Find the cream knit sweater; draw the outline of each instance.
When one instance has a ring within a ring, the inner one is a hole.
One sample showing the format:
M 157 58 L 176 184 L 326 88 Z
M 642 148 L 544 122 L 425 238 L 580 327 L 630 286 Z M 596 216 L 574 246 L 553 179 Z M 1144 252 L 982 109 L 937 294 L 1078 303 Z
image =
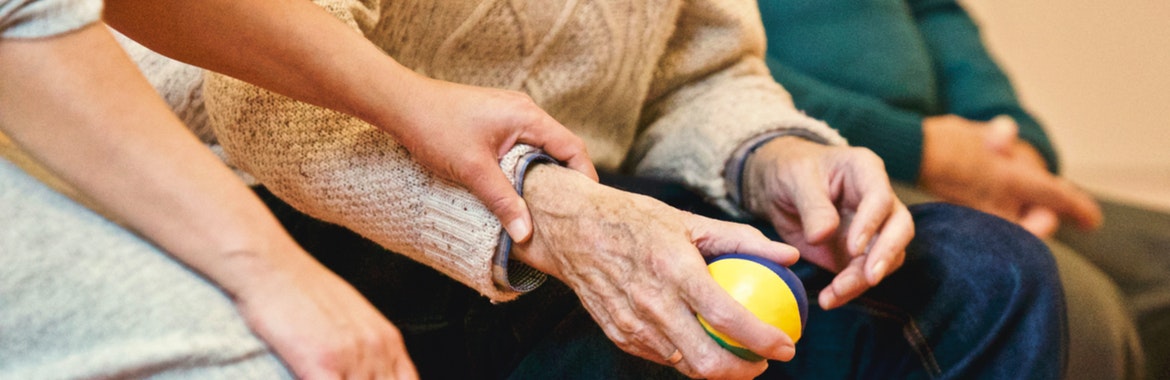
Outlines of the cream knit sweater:
M 737 207 L 729 200 L 723 171 L 734 151 L 755 136 L 784 130 L 832 144 L 845 143 L 833 130 L 795 110 L 787 93 L 771 79 L 763 62 L 764 35 L 755 2 L 748 0 L 633 0 L 611 1 L 567 0 L 384 0 L 316 0 L 322 6 L 363 34 L 401 63 L 418 72 L 442 80 L 523 91 L 552 116 L 583 138 L 598 168 L 681 181 L 728 209 Z M 498 301 L 514 298 L 519 292 L 491 273 L 501 236 L 502 226 L 475 198 L 461 188 L 430 175 L 410 159 L 409 153 L 382 131 L 355 118 L 285 98 L 226 76 L 209 74 L 204 88 L 211 124 L 230 159 L 293 206 L 315 217 L 345 226 L 389 248 L 435 268 Z M 509 177 L 515 177 L 517 159 L 532 148 L 520 145 L 500 163 Z

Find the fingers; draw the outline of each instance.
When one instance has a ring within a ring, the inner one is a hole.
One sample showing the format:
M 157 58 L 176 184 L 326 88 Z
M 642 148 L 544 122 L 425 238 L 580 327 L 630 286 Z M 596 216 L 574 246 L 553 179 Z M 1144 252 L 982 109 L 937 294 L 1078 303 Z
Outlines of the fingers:
M 794 341 L 781 330 L 764 322 L 753 314 L 744 306 L 731 297 L 729 293 L 708 276 L 701 281 L 692 281 L 684 295 L 692 309 L 699 315 L 715 330 L 732 339 L 740 345 L 765 358 L 784 361 L 791 360 L 795 353 Z
M 1055 212 L 1050 209 L 1042 207 L 1029 207 L 1024 210 L 1023 214 L 1017 222 L 1020 226 L 1034 235 L 1041 238 L 1047 238 L 1052 236 L 1060 225 L 1059 217 Z
M 461 182 L 465 184 L 470 192 L 475 196 L 498 218 L 512 240 L 518 243 L 522 243 L 528 240 L 532 233 L 532 225 L 531 216 L 526 203 L 497 165 L 492 165 L 493 160 L 485 160 L 471 164 Z
M 731 253 L 743 253 L 761 257 L 785 266 L 793 265 L 799 258 L 799 253 L 795 247 L 768 239 L 761 231 L 749 226 L 712 220 L 703 218 L 703 222 L 695 223 L 692 233 L 696 246 L 703 255 L 708 257 Z
M 837 209 L 829 198 L 830 190 L 823 185 L 823 181 L 805 181 L 796 185 L 794 190 L 795 204 L 807 242 L 814 245 L 822 243 L 836 231 L 840 222 L 840 217 Z M 807 178 L 818 178 L 823 176 L 819 176 Z
M 670 286 L 661 288 L 630 284 L 619 293 L 598 298 L 587 292 L 582 301 L 611 340 L 626 352 L 663 365 L 670 366 L 692 378 L 725 378 L 737 373 L 739 378 L 748 378 L 764 371 L 758 364 L 742 360 L 720 347 L 704 332 L 691 308 L 683 304 L 685 296 L 681 296 L 686 290 Z M 660 285 L 675 285 L 680 283 L 667 280 Z M 703 278 L 696 271 L 690 278 Z M 685 282 L 705 282 L 701 280 Z
M 518 142 L 539 147 L 552 157 L 565 164 L 570 168 L 583 174 L 597 182 L 598 175 L 585 146 L 582 140 L 546 113 L 538 123 L 519 136 Z
M 875 286 L 883 279 L 902 265 L 905 257 L 905 250 L 915 233 L 912 216 L 908 210 L 900 201 L 896 201 L 893 212 L 885 222 L 880 233 L 876 237 L 865 256 L 865 280 L 870 287 Z
M 375 378 L 383 378 L 405 380 L 409 380 L 418 379 L 418 374 L 405 348 L 405 343 L 401 333 L 395 326 L 389 326 L 385 335 L 390 338 L 383 340 L 384 344 L 383 350 L 386 354 L 381 363 L 382 374 Z
M 1071 219 L 1081 229 L 1095 229 L 1101 225 L 1103 218 L 1099 205 L 1091 196 L 1077 188 L 1070 182 L 1064 179 L 1050 175 L 1038 176 L 1016 176 L 1019 180 L 1015 189 L 1026 203 L 1048 208 L 1060 215 Z
M 865 278 L 863 267 L 866 260 L 866 256 L 859 256 L 852 259 L 847 267 L 836 275 L 832 282 L 821 291 L 818 297 L 818 302 L 823 309 L 828 310 L 838 307 L 857 297 L 870 288 Z
M 874 200 L 872 204 L 864 200 L 852 222 L 851 230 L 857 230 L 850 236 L 861 236 L 854 239 L 850 246 L 857 250 L 849 263 L 820 294 L 818 301 L 825 310 L 837 307 L 857 297 L 874 286 L 903 264 L 905 256 L 905 249 L 914 235 L 914 229 L 912 216 L 904 205 L 891 195 L 882 192 L 866 198 Z M 890 200 L 886 200 L 884 195 L 888 195 Z
M 394 380 L 395 379 L 410 380 L 415 380 L 419 378 L 417 371 L 411 360 L 404 360 L 408 357 L 406 352 L 402 350 L 401 354 L 393 357 L 392 370 Z
M 1015 121 L 1010 116 L 1002 115 L 994 118 L 986 123 L 988 129 L 985 138 L 985 143 L 988 149 L 994 152 L 1005 155 L 1010 153 L 1013 146 L 1017 140 L 1019 127 Z
M 849 222 L 850 223 L 846 248 L 852 256 L 858 256 L 864 254 L 873 242 L 878 231 L 886 222 L 888 218 L 895 210 L 895 206 L 899 204 L 890 187 L 888 180 L 883 177 L 877 178 L 877 182 L 869 182 L 869 185 L 858 189 L 860 201 L 855 213 Z

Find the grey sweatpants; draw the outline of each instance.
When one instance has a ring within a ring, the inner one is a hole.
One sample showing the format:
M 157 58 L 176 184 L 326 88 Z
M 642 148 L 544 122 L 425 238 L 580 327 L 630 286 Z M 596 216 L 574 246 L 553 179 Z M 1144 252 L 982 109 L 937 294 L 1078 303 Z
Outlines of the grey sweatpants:
M 8 161 L 0 157 L 0 379 L 145 378 L 254 379 L 291 378 L 279 359 L 249 330 L 231 302 L 220 289 L 143 240 L 38 182 Z

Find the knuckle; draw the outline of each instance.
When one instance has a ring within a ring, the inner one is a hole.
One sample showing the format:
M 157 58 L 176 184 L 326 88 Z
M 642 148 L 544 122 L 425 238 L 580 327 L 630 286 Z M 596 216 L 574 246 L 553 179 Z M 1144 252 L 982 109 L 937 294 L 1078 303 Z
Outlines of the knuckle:
M 631 337 L 637 337 L 637 335 L 642 329 L 642 323 L 632 316 L 627 314 L 624 315 L 616 316 L 613 321 L 614 325 L 623 335 Z
M 884 165 L 883 160 L 876 153 L 869 149 L 861 147 L 852 147 L 851 150 L 856 157 L 860 160 L 868 164 L 875 165 Z
M 326 346 L 321 350 L 315 353 L 313 360 L 317 367 L 329 373 L 340 373 L 344 367 L 343 362 L 344 358 L 348 357 L 344 349 L 342 349 L 340 344 L 334 343 Z
M 513 203 L 510 197 L 505 195 L 500 195 L 498 196 L 492 196 L 485 201 L 486 206 L 494 213 L 499 214 L 508 214 L 509 217 L 511 213 L 511 206 Z
M 725 326 L 736 319 L 730 314 L 733 312 L 719 308 L 714 308 L 705 312 L 704 312 L 702 316 L 708 323 L 717 328 Z
M 710 355 L 688 359 L 694 373 L 699 378 L 718 378 L 719 371 L 720 367 L 715 356 Z
M 359 339 L 360 345 L 360 349 L 368 349 L 374 347 L 380 347 L 388 341 L 388 337 L 384 331 L 375 330 L 371 330 L 362 334 Z

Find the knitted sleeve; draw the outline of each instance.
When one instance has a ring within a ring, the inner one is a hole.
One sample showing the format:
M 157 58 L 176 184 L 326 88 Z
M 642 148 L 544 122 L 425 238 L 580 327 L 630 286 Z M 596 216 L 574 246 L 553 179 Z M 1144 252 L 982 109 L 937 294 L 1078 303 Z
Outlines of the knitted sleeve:
M 501 244 L 502 226 L 484 205 L 462 187 L 434 176 L 411 159 L 407 150 L 383 131 L 355 117 L 296 101 L 223 75 L 207 72 L 204 85 L 204 100 L 214 132 L 232 164 L 249 173 L 281 199 L 308 215 L 346 227 L 397 253 L 405 255 L 437 270 L 497 301 L 509 300 L 539 284 L 544 277 L 536 271 L 508 274 L 520 264 L 506 262 L 505 244 Z M 324 7 L 355 29 L 362 29 L 364 22 L 354 17 L 371 14 L 356 1 L 335 1 Z M 518 170 L 536 150 L 526 145 L 517 145 L 500 161 L 501 168 L 513 183 Z
M 747 216 L 731 195 L 728 188 L 738 188 L 726 180 L 725 173 L 737 149 L 759 135 L 779 131 L 785 134 L 794 134 L 827 144 L 845 144 L 844 139 L 822 122 L 815 120 L 796 110 L 788 93 L 772 79 L 763 60 L 764 32 L 755 2 L 708 0 L 687 3 L 682 10 L 667 50 L 658 65 L 656 76 L 641 123 L 644 130 L 636 141 L 626 166 L 639 175 L 662 178 L 682 183 L 701 192 L 711 202 L 736 215 Z
M 0 2 L 0 38 L 37 38 L 53 36 L 81 28 L 100 20 L 103 4 L 101 0 L 6 0 Z
M 253 176 L 277 196 L 302 212 L 322 220 L 344 226 L 385 247 L 434 268 L 495 300 L 510 300 L 521 291 L 492 280 L 493 259 L 500 244 L 502 226 L 483 204 L 463 188 L 432 175 L 412 160 L 406 149 L 381 130 L 354 117 L 293 100 L 229 77 L 208 72 L 205 82 L 204 95 L 211 122 L 220 143 L 232 163 Z M 501 167 L 513 182 L 516 165 L 522 157 L 535 150 L 527 146 L 517 146 L 502 160 Z
M 1009 115 L 1018 123 L 1020 138 L 1032 144 L 1046 160 L 1050 171 L 1056 173 L 1059 169 L 1058 157 L 1046 133 L 1035 118 L 1022 108 L 1008 77 L 991 57 L 981 40 L 978 28 L 964 9 L 955 0 L 912 0 L 910 3 L 920 30 L 926 41 L 938 73 L 946 112 L 976 120 L 988 120 L 999 115 Z

